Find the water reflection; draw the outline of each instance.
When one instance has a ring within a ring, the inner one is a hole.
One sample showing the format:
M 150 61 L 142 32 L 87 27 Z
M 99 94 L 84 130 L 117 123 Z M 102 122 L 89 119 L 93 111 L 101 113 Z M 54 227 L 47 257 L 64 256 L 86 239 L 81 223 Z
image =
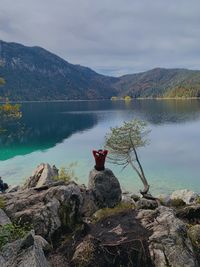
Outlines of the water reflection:
M 130 102 L 118 101 L 84 101 L 37 103 L 22 103 L 22 110 L 23 116 L 20 123 L 9 125 L 7 131 L 0 136 L 0 160 L 6 160 L 14 157 L 18 155 L 24 155 L 39 150 L 44 150 L 53 147 L 58 143 L 60 143 L 65 139 L 69 138 L 72 134 L 92 128 L 102 120 L 106 120 L 109 115 L 110 120 L 114 120 L 117 114 L 123 117 L 123 120 L 127 120 L 133 117 L 138 117 L 149 122 L 150 124 L 160 125 L 168 123 L 180 123 L 192 121 L 198 119 L 200 116 L 200 100 L 135 100 Z M 103 117 L 99 115 L 103 112 L 105 113 Z M 111 125 L 107 125 L 108 129 Z
M 26 104 L 22 105 L 22 112 L 23 116 L 20 122 L 7 125 L 5 132 L 1 133 L 0 138 L 0 160 L 6 160 L 13 157 L 17 155 L 25 155 L 37 150 L 44 150 L 52 147 L 61 142 L 65 139 L 70 137 L 74 133 L 86 130 L 93 127 L 97 122 L 97 117 L 93 114 L 74 114 L 66 113 L 62 109 L 58 110 L 57 108 L 58 104 L 57 102 L 55 106 L 53 103 L 34 103 L 30 104 Z

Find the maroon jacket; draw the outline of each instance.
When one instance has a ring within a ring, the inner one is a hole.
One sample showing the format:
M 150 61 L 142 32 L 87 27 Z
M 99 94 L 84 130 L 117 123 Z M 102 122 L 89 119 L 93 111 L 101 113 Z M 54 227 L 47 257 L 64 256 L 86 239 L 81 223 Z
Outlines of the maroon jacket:
M 105 169 L 104 165 L 105 163 L 105 159 L 108 153 L 108 150 L 97 150 L 99 151 L 93 150 L 93 155 L 95 159 L 95 165 L 96 163 L 95 168 L 96 170 L 100 171 Z

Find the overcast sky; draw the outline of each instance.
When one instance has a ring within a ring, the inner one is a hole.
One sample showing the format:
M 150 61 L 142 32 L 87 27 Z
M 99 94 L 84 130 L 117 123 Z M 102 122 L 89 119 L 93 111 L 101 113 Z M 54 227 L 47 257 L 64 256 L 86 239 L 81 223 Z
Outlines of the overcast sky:
M 200 0 L 83 0 L 0 0 L 0 40 L 16 42 L 31 46 L 40 46 L 62 57 L 68 61 L 75 64 L 79 64 L 90 67 L 99 72 L 104 74 L 117 76 L 127 73 L 133 73 L 143 71 L 157 67 L 178 67 L 194 69 L 200 69 Z

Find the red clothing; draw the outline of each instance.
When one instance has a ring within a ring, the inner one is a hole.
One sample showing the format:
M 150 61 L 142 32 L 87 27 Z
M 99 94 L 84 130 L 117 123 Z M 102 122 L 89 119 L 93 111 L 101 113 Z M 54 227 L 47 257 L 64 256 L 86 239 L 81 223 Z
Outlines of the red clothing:
M 100 171 L 105 169 L 104 165 L 105 163 L 105 159 L 108 153 L 108 150 L 97 150 L 99 151 L 93 150 L 93 155 L 95 159 L 95 164 L 96 162 L 95 169 L 99 171 Z

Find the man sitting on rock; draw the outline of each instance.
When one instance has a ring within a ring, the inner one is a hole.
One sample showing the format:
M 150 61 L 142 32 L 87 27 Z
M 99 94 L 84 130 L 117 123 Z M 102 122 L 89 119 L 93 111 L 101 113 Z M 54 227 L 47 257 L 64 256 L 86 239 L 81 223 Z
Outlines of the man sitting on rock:
M 6 189 L 8 189 L 8 184 L 3 182 L 2 177 L 0 177 L 0 192 L 3 192 L 1 193 L 5 192 Z
M 94 167 L 97 171 L 101 171 L 105 169 L 104 164 L 105 164 L 105 160 L 108 153 L 108 150 L 104 150 L 100 149 L 98 151 L 94 150 L 93 151 L 93 155 L 95 159 L 95 167 Z

